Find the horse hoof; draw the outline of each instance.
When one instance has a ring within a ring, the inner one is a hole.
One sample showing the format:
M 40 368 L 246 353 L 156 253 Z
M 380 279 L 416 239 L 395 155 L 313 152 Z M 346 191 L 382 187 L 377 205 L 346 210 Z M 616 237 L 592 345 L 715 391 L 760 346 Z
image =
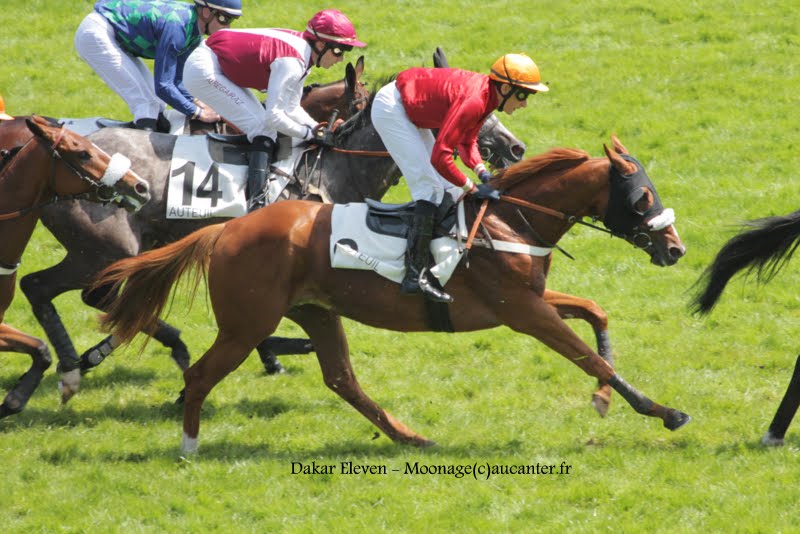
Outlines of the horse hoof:
M 58 384 L 58 389 L 61 394 L 61 398 L 62 404 L 65 404 L 78 392 L 81 379 L 81 372 L 79 368 L 77 368 L 67 372 L 61 373 L 61 379 Z
M 766 446 L 778 447 L 784 445 L 784 438 L 780 437 L 774 436 L 771 431 L 767 431 L 765 435 L 761 439 L 761 443 Z
M 610 404 L 610 400 L 602 395 L 595 393 L 592 397 L 592 403 L 601 418 L 603 418 L 607 415 L 609 408 Z
M 273 365 L 265 366 L 265 371 L 268 375 L 285 374 L 287 372 L 280 362 L 277 362 Z
M 670 409 L 667 415 L 664 419 L 663 423 L 666 428 L 673 431 L 678 429 L 685 425 L 691 421 L 691 417 L 687 414 L 674 409 Z

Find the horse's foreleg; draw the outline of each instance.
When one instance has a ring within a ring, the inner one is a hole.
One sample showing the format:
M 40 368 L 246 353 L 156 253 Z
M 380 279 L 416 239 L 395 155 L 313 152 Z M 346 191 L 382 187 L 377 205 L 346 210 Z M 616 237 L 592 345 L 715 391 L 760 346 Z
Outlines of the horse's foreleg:
M 589 323 L 593 330 L 596 338 L 598 354 L 613 367 L 613 357 L 608 330 L 608 317 L 604 310 L 593 301 L 546 289 L 543 296 L 546 302 L 554 307 L 562 319 L 581 319 Z M 598 390 L 593 394 L 592 403 L 601 417 L 605 417 L 610 405 L 612 390 L 608 383 L 598 380 Z
M 60 263 L 50 268 L 24 276 L 20 281 L 20 287 L 31 305 L 32 311 L 46 334 L 55 351 L 58 362 L 58 371 L 60 375 L 59 388 L 62 398 L 62 402 L 66 402 L 78 391 L 80 382 L 80 361 L 74 346 L 64 325 L 53 304 L 53 299 L 65 292 L 80 288 L 80 281 L 73 280 L 67 259 Z
M 44 341 L 19 331 L 8 325 L 0 323 L 0 352 L 15 352 L 28 354 L 32 360 L 32 366 L 18 380 L 9 392 L 0 406 L 0 418 L 18 413 L 23 410 L 28 401 L 40 383 L 46 369 L 51 365 L 52 361 L 47 345 Z
M 272 336 L 261 342 L 257 347 L 260 358 L 267 374 L 281 374 L 286 371 L 277 358 L 278 355 L 288 355 L 309 354 L 315 350 L 309 339 L 297 339 Z
M 159 319 L 155 330 L 145 332 L 166 347 L 171 349 L 171 356 L 182 372 L 189 368 L 190 358 L 187 346 L 180 338 L 180 331 Z M 109 336 L 83 353 L 80 358 L 80 367 L 81 373 L 85 373 L 97 366 L 108 357 L 119 344 L 118 340 L 113 336 Z M 100 311 L 105 311 L 110 303 L 108 299 L 111 286 L 107 285 L 92 290 L 84 289 L 81 294 L 82 299 L 84 303 Z
M 397 420 L 367 396 L 358 383 L 350 362 L 347 342 L 340 318 L 337 314 L 321 308 L 309 305 L 293 309 L 287 316 L 301 326 L 309 336 L 315 348 L 325 384 L 345 400 L 394 441 L 422 447 L 433 445 L 433 442 L 414 432 Z
M 508 306 L 504 319 L 504 323 L 515 330 L 535 337 L 582 369 L 585 373 L 611 385 L 638 413 L 662 419 L 665 427 L 674 430 L 689 422 L 690 417 L 680 411 L 657 404 L 640 393 L 617 374 L 611 365 L 588 347 L 569 327 L 559 316 L 554 307 L 550 306 L 543 298 L 534 295 L 523 301 L 525 296 L 517 294 L 517 298 L 509 297 L 506 302 L 516 301 L 517 306 Z
M 761 442 L 765 445 L 774 446 L 780 446 L 784 444 L 784 436 L 790 424 L 800 405 L 800 356 L 798 356 L 791 380 L 787 388 L 786 392 L 766 433 L 762 438 Z

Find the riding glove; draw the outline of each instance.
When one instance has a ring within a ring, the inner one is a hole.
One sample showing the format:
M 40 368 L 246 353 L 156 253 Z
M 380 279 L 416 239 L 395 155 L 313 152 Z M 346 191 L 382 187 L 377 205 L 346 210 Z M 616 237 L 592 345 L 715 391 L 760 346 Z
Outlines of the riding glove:
M 487 184 L 483 183 L 475 188 L 472 193 L 476 198 L 481 199 L 496 200 L 500 200 L 500 192 Z
M 483 169 L 484 170 L 479 171 L 477 175 L 481 182 L 485 184 L 486 183 L 493 178 L 493 177 L 492 173 L 487 170 Z

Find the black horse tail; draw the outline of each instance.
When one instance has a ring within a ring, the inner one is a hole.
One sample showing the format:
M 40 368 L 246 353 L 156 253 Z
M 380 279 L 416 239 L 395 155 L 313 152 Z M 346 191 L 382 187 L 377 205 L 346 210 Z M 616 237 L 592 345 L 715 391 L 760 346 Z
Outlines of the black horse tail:
M 800 209 L 788 215 L 769 217 L 747 222 L 745 226 L 754 228 L 732 237 L 721 249 L 712 263 L 703 273 L 695 286 L 706 286 L 694 296 L 691 305 L 693 312 L 703 315 L 708 313 L 713 309 L 730 279 L 741 270 L 746 269 L 750 272 L 756 271 L 758 281 L 762 283 L 769 282 L 792 256 L 800 243 Z

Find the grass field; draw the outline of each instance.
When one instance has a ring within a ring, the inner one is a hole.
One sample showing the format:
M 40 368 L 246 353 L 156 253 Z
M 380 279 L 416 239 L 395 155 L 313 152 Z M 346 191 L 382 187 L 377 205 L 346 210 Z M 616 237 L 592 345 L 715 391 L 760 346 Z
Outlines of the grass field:
M 3 479 L 0 530 L 7 532 L 197 532 L 220 531 L 261 532 L 551 532 L 797 532 L 800 427 L 790 428 L 785 448 L 767 450 L 758 443 L 785 389 L 798 351 L 797 262 L 765 288 L 738 278 L 710 319 L 697 319 L 686 310 L 691 287 L 716 252 L 744 220 L 791 212 L 797 207 L 800 12 L 792 1 L 647 2 L 634 0 L 567 2 L 474 2 L 401 0 L 383 6 L 361 0 L 344 0 L 335 6 L 351 16 L 367 48 L 367 78 L 374 80 L 430 60 L 434 47 L 443 46 L 453 66 L 483 71 L 504 51 L 526 51 L 535 59 L 552 91 L 532 98 L 527 109 L 501 120 L 537 154 L 555 145 L 582 148 L 599 157 L 612 132 L 643 162 L 666 205 L 675 209 L 687 256 L 671 269 L 651 266 L 643 253 L 587 229 L 575 228 L 561 243 L 578 261 L 557 256 L 548 287 L 597 300 L 611 317 L 611 335 L 620 374 L 652 398 L 690 413 L 694 422 L 674 434 L 634 412 L 616 395 L 608 418 L 599 420 L 589 402 L 594 382 L 545 346 L 503 328 L 470 334 L 397 334 L 346 322 L 353 364 L 366 391 L 401 421 L 440 445 L 424 451 L 396 446 L 324 386 L 314 357 L 284 358 L 289 374 L 267 378 L 253 357 L 215 389 L 204 406 L 200 456 L 179 460 L 180 412 L 172 403 L 183 381 L 165 351 L 152 342 L 141 355 L 134 346 L 116 354 L 83 381 L 81 393 L 61 408 L 52 369 L 22 415 L 0 421 L 0 470 Z M 0 89 L 10 113 L 74 117 L 104 115 L 127 118 L 127 108 L 78 58 L 72 47 L 73 32 L 92 5 L 89 1 L 4 0 L 0 16 Z M 239 26 L 302 28 L 309 16 L 329 4 L 307 1 L 290 4 L 245 0 L 246 17 Z M 215 337 L 214 321 L 202 297 L 188 313 L 180 296 L 169 320 L 180 327 L 195 359 Z M 548 465 L 570 466 L 569 474 L 497 475 L 486 479 L 405 472 L 415 465 L 424 467 Z M 96 313 L 81 305 L 77 293 L 55 301 L 80 353 L 98 341 Z M 64 253 L 40 226 L 23 259 L 21 275 L 53 265 Z M 6 317 L 17 328 L 43 335 L 20 292 Z M 0 388 L 5 392 L 29 364 L 20 354 L 0 357 Z M 292 474 L 293 464 L 336 465 L 336 474 Z M 341 474 L 342 462 L 387 468 L 387 474 Z M 300 336 L 298 327 L 285 321 L 278 334 Z M 312 73 L 312 81 L 329 81 L 343 73 Z M 402 186 L 390 192 L 389 199 L 406 200 Z M 591 342 L 591 330 L 575 323 L 576 331 Z

